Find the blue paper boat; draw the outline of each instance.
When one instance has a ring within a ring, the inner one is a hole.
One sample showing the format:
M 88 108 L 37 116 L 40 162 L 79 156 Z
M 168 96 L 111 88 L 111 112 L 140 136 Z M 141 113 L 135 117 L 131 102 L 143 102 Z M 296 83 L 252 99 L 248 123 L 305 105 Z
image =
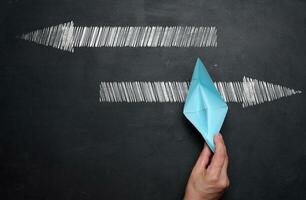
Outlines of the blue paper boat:
M 214 135 L 219 132 L 223 123 L 228 109 L 227 105 L 216 88 L 202 61 L 198 57 L 195 67 L 187 96 L 185 102 L 183 112 L 186 117 L 196 128 L 201 134 L 212 151 L 215 152 L 215 146 L 213 140 Z

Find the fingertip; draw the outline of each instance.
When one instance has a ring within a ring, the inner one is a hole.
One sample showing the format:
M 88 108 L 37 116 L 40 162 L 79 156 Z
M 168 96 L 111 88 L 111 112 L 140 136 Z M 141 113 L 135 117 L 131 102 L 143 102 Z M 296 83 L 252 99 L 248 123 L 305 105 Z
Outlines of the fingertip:
M 224 142 L 221 134 L 219 133 L 217 134 L 216 134 L 214 138 L 215 146 L 216 146 L 215 149 L 215 155 L 216 153 L 219 157 L 220 156 L 224 157 L 226 153 L 225 151 L 226 151 Z
M 206 155 L 210 156 L 212 153 L 212 152 L 206 142 L 204 145 L 204 150 L 202 151 L 204 151 Z
M 223 142 L 223 139 L 221 134 L 219 133 L 218 133 L 214 136 L 214 140 L 215 144 L 222 142 Z
M 222 137 L 221 133 L 217 133 L 216 135 L 215 133 L 215 136 L 217 139 L 221 137 Z
M 207 144 L 205 143 L 204 142 L 203 151 L 207 148 Z
M 209 148 L 206 142 L 204 145 L 204 149 L 203 147 L 204 151 L 205 149 Z

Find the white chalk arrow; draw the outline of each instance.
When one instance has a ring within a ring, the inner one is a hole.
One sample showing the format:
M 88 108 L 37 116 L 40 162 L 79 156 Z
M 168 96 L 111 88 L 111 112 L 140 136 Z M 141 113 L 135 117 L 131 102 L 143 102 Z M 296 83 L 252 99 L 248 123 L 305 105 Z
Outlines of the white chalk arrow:
M 131 82 L 100 82 L 100 95 L 99 102 L 127 102 L 131 103 L 136 102 L 161 102 L 159 103 L 168 102 L 184 102 L 187 94 L 190 82 L 186 81 L 182 82 L 170 81 L 153 82 L 147 81 L 135 81 Z M 214 83 L 223 98 L 227 102 L 233 102 L 242 103 L 243 107 L 253 106 L 259 104 L 275 100 L 293 95 L 302 93 L 302 91 L 292 89 L 282 86 L 269 83 L 264 81 L 243 77 L 243 82 L 216 82 Z
M 197 27 L 193 26 L 119 26 L 100 26 L 102 27 L 94 26 L 86 27 L 74 26 L 73 21 L 45 28 L 26 33 L 18 37 L 19 38 L 43 45 L 52 47 L 67 51 L 74 52 L 74 47 L 217 47 L 217 31 L 216 27 L 205 27 L 201 26 Z

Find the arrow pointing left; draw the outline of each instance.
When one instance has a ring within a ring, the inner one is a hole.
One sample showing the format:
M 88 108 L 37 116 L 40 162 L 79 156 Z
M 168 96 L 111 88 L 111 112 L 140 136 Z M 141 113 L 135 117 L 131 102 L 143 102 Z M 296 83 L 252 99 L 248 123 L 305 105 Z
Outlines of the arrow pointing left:
M 217 47 L 217 27 L 207 27 L 201 26 L 197 27 L 193 26 L 100 26 L 102 27 L 94 26 L 86 27 L 74 26 L 74 21 L 37 30 L 24 34 L 18 37 L 19 38 L 47 46 L 53 47 L 62 50 L 73 52 L 75 47 Z

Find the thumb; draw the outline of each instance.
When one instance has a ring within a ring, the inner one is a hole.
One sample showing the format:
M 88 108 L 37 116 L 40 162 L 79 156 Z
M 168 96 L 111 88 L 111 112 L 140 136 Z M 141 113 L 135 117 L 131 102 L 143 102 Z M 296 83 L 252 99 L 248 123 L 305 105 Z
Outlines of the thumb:
M 193 170 L 196 172 L 204 172 L 202 171 L 206 170 L 208 164 L 211 156 L 212 154 L 212 153 L 207 144 L 205 143 L 204 147 L 198 158 L 198 159 L 195 165 Z

